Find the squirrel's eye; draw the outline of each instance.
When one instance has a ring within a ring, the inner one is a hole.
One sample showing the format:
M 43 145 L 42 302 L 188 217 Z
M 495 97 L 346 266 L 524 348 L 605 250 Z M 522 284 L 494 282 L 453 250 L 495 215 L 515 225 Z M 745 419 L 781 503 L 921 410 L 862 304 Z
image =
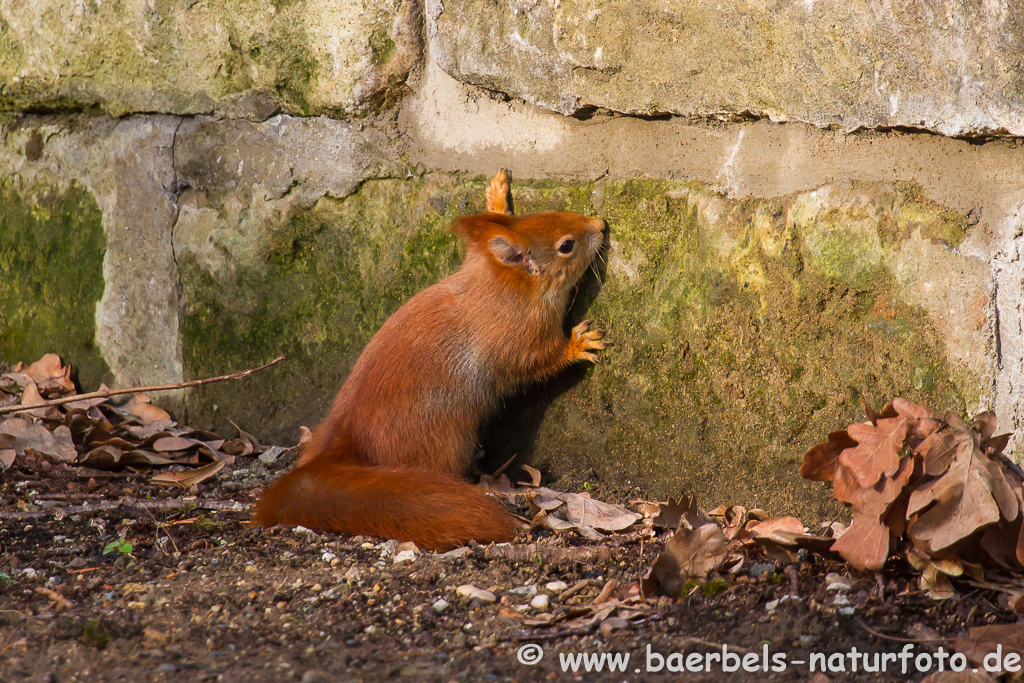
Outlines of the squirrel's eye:
M 558 245 L 557 250 L 560 254 L 566 255 L 569 254 L 574 250 L 576 242 L 572 239 L 566 239 Z

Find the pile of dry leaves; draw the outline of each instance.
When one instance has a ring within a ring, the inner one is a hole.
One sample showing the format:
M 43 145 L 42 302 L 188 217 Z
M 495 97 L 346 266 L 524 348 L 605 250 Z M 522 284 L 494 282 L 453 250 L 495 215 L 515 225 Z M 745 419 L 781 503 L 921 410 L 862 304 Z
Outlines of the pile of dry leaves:
M 146 393 L 131 393 L 119 405 L 110 397 L 96 397 L 54 405 L 46 403 L 77 394 L 68 366 L 63 366 L 57 354 L 47 354 L 27 367 L 20 363 L 10 372 L 0 375 L 0 472 L 18 461 L 33 470 L 53 474 L 67 473 L 80 478 L 100 477 L 112 470 L 169 466 L 151 477 L 152 482 L 187 488 L 213 475 L 238 456 L 262 453 L 264 449 L 253 436 L 239 429 L 239 438 L 228 440 L 212 432 L 179 427 L 166 411 L 151 404 Z M 101 386 L 99 393 L 106 393 L 106 386 Z M 14 412 L 13 407 L 29 408 Z
M 947 577 L 967 576 L 983 582 L 985 570 L 1024 570 L 1024 536 L 1022 530 L 1024 503 L 1024 472 L 1002 454 L 1010 435 L 995 436 L 997 418 L 991 411 L 978 414 L 970 424 L 951 411 L 941 416 L 926 408 L 898 398 L 878 413 L 865 406 L 869 420 L 829 434 L 829 440 L 806 451 L 800 472 L 805 478 L 832 482 L 835 497 L 853 508 L 853 521 L 832 548 L 859 570 L 879 570 L 890 555 L 901 555 L 922 572 L 922 587 L 938 595 L 952 590 Z

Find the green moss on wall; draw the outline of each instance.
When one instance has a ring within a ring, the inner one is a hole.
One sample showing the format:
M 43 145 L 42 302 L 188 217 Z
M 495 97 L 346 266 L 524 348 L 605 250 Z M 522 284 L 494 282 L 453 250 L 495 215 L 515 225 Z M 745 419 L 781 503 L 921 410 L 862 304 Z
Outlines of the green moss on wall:
M 95 308 L 104 291 L 102 262 L 106 246 L 101 213 L 92 195 L 80 185 L 72 184 L 64 191 L 49 185 L 22 186 L 9 179 L 0 181 L 0 355 L 6 362 L 33 361 L 48 352 L 55 352 L 78 369 L 82 387 L 95 388 L 101 381 L 110 379 L 110 372 L 95 346 Z
M 614 345 L 589 376 L 552 402 L 535 445 L 541 463 L 582 480 L 614 481 L 662 496 L 697 491 L 706 502 L 738 502 L 778 512 L 805 508 L 810 499 L 822 516 L 835 510 L 819 488 L 795 476 L 804 449 L 860 416 L 859 397 L 877 405 L 897 395 L 944 408 L 963 409 L 977 399 L 980 383 L 958 385 L 946 360 L 944 345 L 923 310 L 899 300 L 897 283 L 886 268 L 878 218 L 862 207 L 858 188 L 833 188 L 832 196 L 816 205 L 808 194 L 763 200 L 729 201 L 696 184 L 635 180 L 605 184 L 600 212 L 610 225 L 612 246 L 603 286 L 585 315 L 606 328 Z M 945 231 L 938 207 L 915 203 L 914 210 Z M 900 204 L 902 190 L 890 188 Z

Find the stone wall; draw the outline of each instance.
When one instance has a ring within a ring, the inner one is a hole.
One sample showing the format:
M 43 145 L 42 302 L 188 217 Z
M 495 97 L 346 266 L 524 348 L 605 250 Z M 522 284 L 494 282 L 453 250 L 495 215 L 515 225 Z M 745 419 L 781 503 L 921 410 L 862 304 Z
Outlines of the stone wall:
M 994 406 L 1005 429 L 1024 429 L 1024 336 L 1021 307 L 1024 212 L 1024 12 L 1013 2 L 944 2 L 749 3 L 724 10 L 702 1 L 675 12 L 653 2 L 413 0 L 78 2 L 0 2 L 0 359 L 13 363 L 55 349 L 76 366 L 84 386 L 175 382 L 256 365 L 284 352 L 290 360 L 241 384 L 214 385 L 162 400 L 192 424 L 224 427 L 228 417 L 267 439 L 293 442 L 299 424 L 314 425 L 374 329 L 411 294 L 459 266 L 460 247 L 445 227 L 457 216 L 482 210 L 485 179 L 502 166 L 513 171 L 519 213 L 555 208 L 598 214 L 608 220 L 610 245 L 600 277 L 584 282 L 571 315 L 593 317 L 615 342 L 600 366 L 576 370 L 512 399 L 482 435 L 484 450 L 498 460 L 519 452 L 556 474 L 664 495 L 687 490 L 709 500 L 759 505 L 777 512 L 826 512 L 823 492 L 794 476 L 801 452 L 829 431 L 858 416 L 861 396 L 876 405 L 897 394 L 965 412 Z

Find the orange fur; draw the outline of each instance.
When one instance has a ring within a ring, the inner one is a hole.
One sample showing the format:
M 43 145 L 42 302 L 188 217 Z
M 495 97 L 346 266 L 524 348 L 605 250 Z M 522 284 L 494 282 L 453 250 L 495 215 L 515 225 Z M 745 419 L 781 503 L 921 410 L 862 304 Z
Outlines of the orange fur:
M 409 540 L 427 548 L 446 549 L 473 540 L 490 543 L 513 540 L 516 524 L 507 511 L 476 488 L 458 479 L 470 463 L 481 421 L 494 409 L 501 397 L 520 384 L 547 377 L 577 360 L 597 361 L 594 351 L 604 348 L 601 333 L 582 323 L 566 338 L 561 327 L 572 289 L 590 265 L 604 237 L 602 220 L 565 212 L 546 212 L 520 218 L 493 212 L 459 219 L 451 229 L 466 240 L 467 255 L 460 271 L 415 295 L 384 323 L 362 353 L 334 401 L 330 414 L 314 433 L 295 469 L 265 490 L 253 519 L 258 525 L 297 524 L 312 528 Z M 576 245 L 569 254 L 558 253 L 568 239 Z
M 513 212 L 511 208 L 511 175 L 509 171 L 505 169 L 501 169 L 490 181 L 486 190 L 486 210 L 490 213 L 494 213 L 511 215 Z

